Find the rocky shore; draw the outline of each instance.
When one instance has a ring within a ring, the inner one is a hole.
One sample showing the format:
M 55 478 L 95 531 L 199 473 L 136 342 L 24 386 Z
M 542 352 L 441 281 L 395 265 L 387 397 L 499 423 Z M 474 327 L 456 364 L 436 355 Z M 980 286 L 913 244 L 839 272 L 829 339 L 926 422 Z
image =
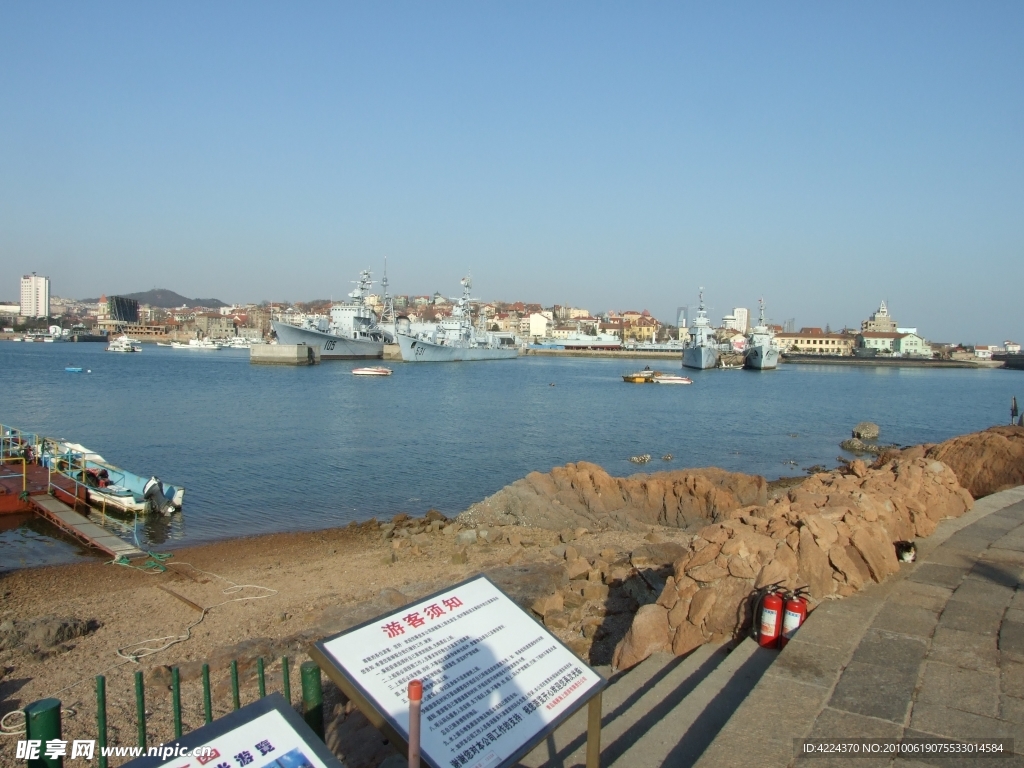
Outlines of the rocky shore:
M 145 671 L 153 743 L 171 737 L 169 668 L 181 669 L 186 729 L 202 725 L 202 704 L 198 678 L 204 661 L 212 666 L 217 714 L 230 710 L 228 664 L 238 658 L 243 678 L 243 702 L 255 699 L 255 659 L 267 659 L 269 690 L 280 689 L 280 655 L 299 663 L 312 639 L 339 631 L 476 573 L 485 573 L 590 663 L 629 667 L 659 649 L 685 654 L 702 643 L 743 633 L 749 625 L 749 595 L 762 584 L 808 585 L 813 605 L 851 595 L 869 581 L 881 581 L 898 568 L 892 542 L 930 535 L 939 519 L 962 514 L 977 497 L 1024 483 L 1024 428 L 999 427 L 940 443 L 884 452 L 870 466 L 860 461 L 803 479 L 777 483 L 712 468 L 612 477 L 598 466 L 582 462 L 527 476 L 474 505 L 453 521 L 435 512 L 419 520 L 402 516 L 327 531 L 247 538 L 175 552 L 167 571 L 156 575 L 110 565 L 86 564 L 12 572 L 0 578 L 0 715 L 52 694 L 65 701 L 68 738 L 91 738 L 94 721 L 92 677 L 106 673 L 112 743 L 134 743 L 132 672 Z M 327 685 L 328 744 L 353 767 L 378 765 L 393 750 L 337 690 Z M 12 751 L 0 743 L 0 765 L 15 765 Z

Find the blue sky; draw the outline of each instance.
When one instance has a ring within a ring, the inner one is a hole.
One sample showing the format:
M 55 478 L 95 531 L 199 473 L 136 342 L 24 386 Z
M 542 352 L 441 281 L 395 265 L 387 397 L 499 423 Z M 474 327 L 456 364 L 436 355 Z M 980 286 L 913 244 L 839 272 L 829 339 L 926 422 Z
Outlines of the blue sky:
M 897 320 L 936 340 L 991 342 L 1024 337 L 1024 302 L 1019 301 L 1024 219 L 1024 3 L 678 3 L 32 3 L 0 1 L 0 297 L 15 298 L 18 276 L 31 270 L 50 275 L 55 294 L 81 297 L 159 287 L 232 301 L 340 297 L 361 268 L 387 266 L 396 293 L 456 292 L 460 276 L 471 268 L 478 296 L 610 309 L 645 308 L 668 319 L 704 285 L 713 318 L 764 296 L 773 320 L 796 319 L 797 325 L 856 324 L 886 298 Z

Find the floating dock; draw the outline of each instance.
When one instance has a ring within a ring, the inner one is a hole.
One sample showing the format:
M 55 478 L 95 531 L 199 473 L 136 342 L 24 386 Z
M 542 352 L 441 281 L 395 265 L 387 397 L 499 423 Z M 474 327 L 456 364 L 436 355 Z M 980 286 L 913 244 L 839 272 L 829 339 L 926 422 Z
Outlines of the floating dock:
M 32 513 L 44 518 L 81 542 L 99 550 L 114 558 L 120 557 L 133 558 L 148 555 L 91 520 L 67 504 L 85 503 L 83 488 L 76 488 L 75 482 L 58 474 L 51 474 L 45 467 L 8 458 L 0 466 L 0 514 Z M 54 487 L 51 495 L 51 481 Z
M 146 553 L 107 530 L 91 521 L 54 497 L 47 494 L 30 496 L 29 500 L 37 513 L 77 539 L 114 557 L 136 558 L 146 556 Z

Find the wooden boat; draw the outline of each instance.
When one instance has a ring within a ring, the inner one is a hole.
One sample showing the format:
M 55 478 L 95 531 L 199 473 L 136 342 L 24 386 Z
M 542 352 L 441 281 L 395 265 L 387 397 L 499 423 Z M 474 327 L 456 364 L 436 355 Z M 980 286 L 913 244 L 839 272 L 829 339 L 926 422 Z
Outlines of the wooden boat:
M 353 375 L 362 376 L 388 376 L 392 375 L 392 369 L 385 367 L 364 367 L 351 370 Z

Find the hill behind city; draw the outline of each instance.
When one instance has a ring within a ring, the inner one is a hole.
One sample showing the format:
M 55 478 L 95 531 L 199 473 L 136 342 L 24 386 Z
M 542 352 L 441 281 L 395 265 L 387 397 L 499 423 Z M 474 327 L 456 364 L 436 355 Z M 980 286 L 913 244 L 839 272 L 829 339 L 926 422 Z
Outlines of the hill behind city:
M 184 306 L 191 307 L 205 307 L 216 308 L 229 306 L 225 303 L 215 298 L 197 298 L 191 299 L 168 289 L 153 289 L 148 291 L 120 295 L 136 300 L 141 304 L 145 304 L 155 307 L 171 309 Z M 99 299 L 83 299 L 83 303 L 96 303 Z

